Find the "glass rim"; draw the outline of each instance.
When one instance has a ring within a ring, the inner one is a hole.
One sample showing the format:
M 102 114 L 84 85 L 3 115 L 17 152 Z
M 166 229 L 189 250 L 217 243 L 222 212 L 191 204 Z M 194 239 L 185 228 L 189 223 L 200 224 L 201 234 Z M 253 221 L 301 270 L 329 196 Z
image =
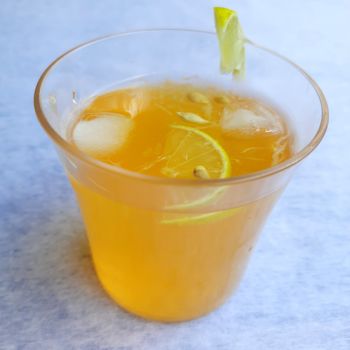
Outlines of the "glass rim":
M 281 172 L 295 165 L 305 158 L 316 148 L 323 138 L 328 126 L 329 116 L 329 111 L 326 99 L 320 87 L 312 77 L 298 65 L 286 57 L 270 49 L 255 43 L 249 39 L 245 39 L 247 44 L 251 45 L 254 48 L 259 49 L 284 61 L 296 69 L 309 83 L 313 88 L 319 100 L 321 108 L 321 120 L 317 131 L 309 143 L 300 150 L 284 161 L 278 164 L 268 168 L 248 174 L 232 177 L 217 179 L 204 179 L 200 181 L 193 179 L 189 179 L 169 178 L 147 175 L 128 170 L 118 166 L 108 164 L 93 158 L 82 152 L 73 146 L 57 133 L 47 120 L 40 101 L 41 89 L 46 78 L 54 67 L 68 55 L 86 47 L 111 39 L 131 35 L 154 32 L 183 32 L 216 35 L 215 32 L 199 30 L 200 29 L 173 28 L 156 28 L 152 29 L 144 29 L 114 33 L 96 38 L 82 43 L 66 51 L 49 64 L 40 77 L 35 88 L 34 97 L 34 106 L 38 121 L 53 142 L 61 148 L 84 162 L 108 172 L 125 176 L 150 183 L 154 183 L 179 186 L 205 186 L 232 185 L 240 183 L 262 179 Z

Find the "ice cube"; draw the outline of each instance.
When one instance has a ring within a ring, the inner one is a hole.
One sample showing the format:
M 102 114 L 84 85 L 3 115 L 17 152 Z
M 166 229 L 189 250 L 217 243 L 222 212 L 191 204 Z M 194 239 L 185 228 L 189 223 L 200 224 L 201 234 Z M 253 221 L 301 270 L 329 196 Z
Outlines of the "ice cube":
M 253 110 L 243 108 L 234 110 L 225 108 L 223 112 L 223 116 L 221 120 L 221 127 L 226 131 L 234 131 L 239 132 L 246 135 L 251 135 L 262 132 L 272 134 L 282 132 L 283 126 L 279 117 L 274 113 L 266 108 L 261 106 L 258 106 Z
M 82 120 L 78 122 L 73 131 L 73 141 L 80 150 L 92 156 L 105 156 L 114 152 L 120 148 L 124 143 L 133 125 L 133 121 L 127 117 L 116 114 L 108 114 L 104 115 L 99 115 L 95 118 L 90 120 Z

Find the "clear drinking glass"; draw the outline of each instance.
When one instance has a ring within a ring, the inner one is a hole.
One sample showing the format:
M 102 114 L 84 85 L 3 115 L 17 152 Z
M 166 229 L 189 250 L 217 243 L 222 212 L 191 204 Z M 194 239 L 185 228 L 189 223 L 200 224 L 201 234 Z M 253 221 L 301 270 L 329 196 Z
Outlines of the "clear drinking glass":
M 222 304 L 239 283 L 258 235 L 273 205 L 287 184 L 297 164 L 313 151 L 324 135 L 328 121 L 328 111 L 325 99 L 319 87 L 303 70 L 287 59 L 271 51 L 247 41 L 247 77 L 240 83 L 219 72 L 219 51 L 215 34 L 201 31 L 162 29 L 115 34 L 85 43 L 67 52 L 55 60 L 43 73 L 37 85 L 34 98 L 35 108 L 39 121 L 54 143 L 76 194 L 85 224 L 96 271 L 104 288 L 117 303 L 127 310 L 144 318 L 170 322 L 188 320 L 204 315 Z M 95 160 L 75 149 L 68 141 L 68 127 L 80 106 L 91 97 L 120 86 L 133 84 L 137 80 L 169 79 L 190 81 L 197 78 L 218 86 L 251 95 L 257 94 L 270 101 L 287 115 L 295 136 L 294 155 L 289 159 L 268 169 L 243 176 L 225 179 L 197 181 L 146 176 Z

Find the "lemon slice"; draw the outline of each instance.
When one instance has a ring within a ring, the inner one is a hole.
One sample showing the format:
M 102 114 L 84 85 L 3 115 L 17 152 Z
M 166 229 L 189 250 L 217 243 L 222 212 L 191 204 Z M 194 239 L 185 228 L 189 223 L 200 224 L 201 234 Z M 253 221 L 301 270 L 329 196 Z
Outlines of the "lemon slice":
M 166 166 L 162 170 L 163 174 L 170 177 L 185 178 L 198 178 L 198 174 L 205 173 L 204 179 L 226 178 L 230 176 L 231 172 L 231 164 L 228 156 L 221 144 L 208 134 L 202 131 L 192 127 L 181 125 L 173 125 L 165 147 L 165 153 L 168 159 Z M 168 213 L 163 216 L 162 224 L 171 225 L 203 224 L 216 221 L 234 215 L 240 208 L 235 208 L 224 211 L 200 214 L 176 214 Z M 213 201 L 223 190 L 223 188 L 217 188 L 208 192 L 198 198 L 187 200 L 187 202 L 169 207 L 166 209 L 178 210 L 192 209 Z
M 225 178 L 230 176 L 231 172 L 231 164 L 228 155 L 222 146 L 212 137 L 208 134 L 195 128 L 183 125 L 172 125 L 172 129 L 166 143 L 164 152 L 167 158 L 167 164 L 162 168 L 162 173 L 167 176 L 177 178 L 198 178 L 198 173 L 203 173 L 204 168 L 210 179 Z M 198 168 L 202 170 L 201 172 L 198 172 Z
M 245 41 L 243 31 L 240 25 L 236 11 L 230 9 L 219 7 L 215 7 L 214 10 L 215 22 L 221 57 L 221 71 L 224 73 L 229 73 L 233 74 L 237 77 L 244 77 L 245 71 L 245 50 L 244 45 Z

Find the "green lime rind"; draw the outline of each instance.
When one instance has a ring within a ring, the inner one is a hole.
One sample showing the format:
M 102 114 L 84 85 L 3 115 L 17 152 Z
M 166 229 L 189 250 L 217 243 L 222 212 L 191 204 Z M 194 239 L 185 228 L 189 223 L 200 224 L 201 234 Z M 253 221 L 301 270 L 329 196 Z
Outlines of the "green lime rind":
M 202 131 L 192 127 L 181 125 L 176 124 L 171 126 L 176 129 L 181 129 L 188 132 L 192 132 L 203 138 L 205 140 L 209 142 L 219 155 L 223 166 L 222 167 L 221 172 L 219 178 L 228 178 L 231 174 L 231 163 L 228 155 L 224 148 L 213 138 L 209 135 Z M 215 200 L 225 189 L 223 188 L 217 188 L 219 189 L 214 189 L 207 194 L 197 199 L 193 200 L 189 202 L 167 206 L 167 210 L 179 210 L 195 208 L 203 206 Z
M 172 127 L 176 129 L 181 129 L 188 132 L 191 132 L 199 136 L 209 142 L 213 148 L 217 151 L 221 160 L 222 164 L 221 174 L 220 174 L 219 178 L 225 178 L 230 176 L 231 172 L 231 163 L 228 155 L 224 148 L 212 137 L 206 133 L 198 129 L 191 127 L 183 125 L 177 124 L 172 125 Z
M 242 208 L 240 207 L 217 212 L 200 214 L 187 215 L 187 216 L 182 215 L 174 218 L 164 219 L 160 222 L 165 225 L 196 225 L 201 224 L 212 223 L 232 216 L 238 213 Z
M 238 78 L 243 78 L 245 75 L 245 40 L 243 31 L 239 22 L 238 16 L 236 11 L 230 9 L 219 7 L 214 7 L 214 11 L 216 31 L 218 39 L 220 51 L 221 61 L 220 65 L 222 73 L 231 74 Z
M 209 193 L 197 199 L 192 201 L 179 204 L 172 205 L 167 207 L 168 210 L 181 210 L 195 208 L 200 207 L 212 202 L 213 201 L 226 189 L 223 188 L 217 188 L 219 189 L 215 189 Z

